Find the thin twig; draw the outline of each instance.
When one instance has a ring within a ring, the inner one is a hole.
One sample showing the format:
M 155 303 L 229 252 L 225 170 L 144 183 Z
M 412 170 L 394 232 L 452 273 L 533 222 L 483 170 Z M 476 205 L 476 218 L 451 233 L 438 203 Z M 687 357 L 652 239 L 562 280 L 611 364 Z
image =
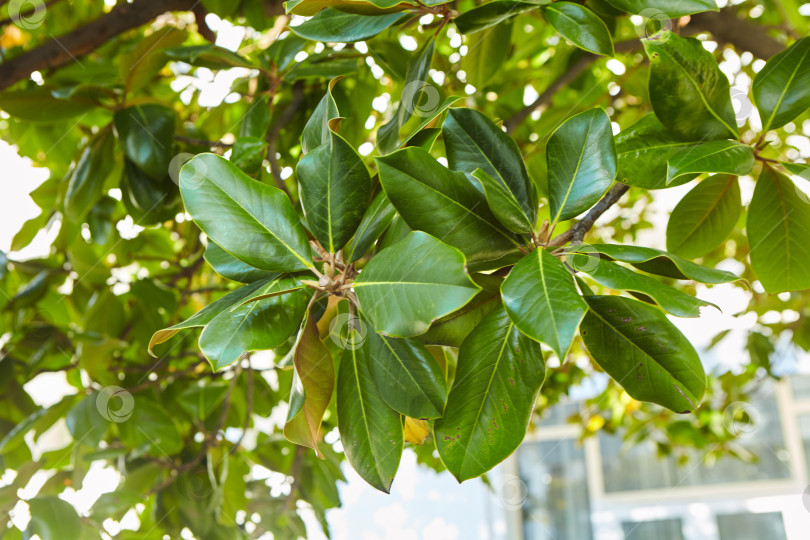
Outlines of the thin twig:
M 576 245 L 581 244 L 585 235 L 593 226 L 596 220 L 612 206 L 618 202 L 625 193 L 629 190 L 629 185 L 618 183 L 613 186 L 597 204 L 593 206 L 583 219 L 579 221 L 568 230 L 554 238 L 547 244 L 547 247 L 557 247 L 562 246 L 570 242 Z

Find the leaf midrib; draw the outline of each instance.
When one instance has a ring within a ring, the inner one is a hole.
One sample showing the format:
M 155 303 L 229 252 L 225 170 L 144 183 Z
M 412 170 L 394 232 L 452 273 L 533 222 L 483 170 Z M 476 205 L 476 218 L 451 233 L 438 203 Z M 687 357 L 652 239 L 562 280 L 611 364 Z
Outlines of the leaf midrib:
M 574 171 L 564 198 L 560 205 L 551 225 L 551 230 L 556 225 L 569 198 L 575 184 L 579 169 L 581 166 L 585 148 L 586 148 L 588 139 L 590 138 L 590 134 L 595 117 L 592 115 L 587 129 L 585 135 L 580 154 Z
M 796 75 L 796 74 L 807 56 L 810 52 L 810 47 L 805 49 L 800 61 L 797 64 L 788 80 L 788 82 L 782 89 L 782 91 L 777 101 L 777 103 L 768 119 L 768 121 L 763 129 L 763 133 L 768 131 L 786 95 L 788 90 Z

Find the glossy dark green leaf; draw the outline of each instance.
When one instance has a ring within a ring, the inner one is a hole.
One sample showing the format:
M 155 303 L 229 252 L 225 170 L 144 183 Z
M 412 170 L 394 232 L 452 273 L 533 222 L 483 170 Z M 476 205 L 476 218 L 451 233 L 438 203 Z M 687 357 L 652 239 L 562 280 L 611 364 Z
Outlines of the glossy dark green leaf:
M 716 306 L 709 302 L 702 301 L 697 298 L 662 283 L 658 280 L 647 275 L 635 272 L 615 262 L 604 260 L 583 254 L 575 254 L 567 258 L 568 263 L 573 269 L 583 271 L 600 284 L 611 289 L 637 292 L 657 303 L 663 309 L 679 317 L 698 317 L 702 306 Z
M 244 283 L 251 283 L 258 280 L 265 279 L 272 279 L 280 275 L 275 272 L 270 272 L 252 267 L 236 258 L 230 254 L 217 244 L 209 239 L 208 244 L 203 255 L 205 259 L 213 268 L 217 273 L 228 279 Z
M 307 316 L 294 348 L 293 359 L 295 370 L 287 419 L 284 429 L 284 436 L 292 442 L 312 448 L 320 458 L 324 458 L 318 445 L 321 439 L 321 425 L 323 416 L 330 402 L 335 385 L 335 369 L 331 353 L 320 337 L 314 316 L 310 312 Z
M 67 120 L 86 114 L 95 107 L 91 102 L 75 99 L 57 99 L 47 90 L 43 88 L 6 91 L 0 92 L 0 109 L 14 117 L 27 122 L 33 122 L 52 123 Z
M 614 52 L 613 43 L 609 29 L 603 20 L 591 10 L 582 5 L 571 2 L 562 1 L 549 4 L 543 7 L 543 12 L 548 22 L 558 33 L 578 47 L 590 52 L 602 55 L 612 56 Z
M 68 502 L 57 497 L 36 497 L 26 501 L 29 509 L 31 518 L 25 532 L 25 538 L 29 538 L 37 534 L 41 540 L 52 540 L 79 539 L 81 535 L 81 520 L 73 506 Z
M 502 187 L 501 192 L 506 192 L 519 206 L 532 225 L 536 219 L 538 207 L 536 190 L 529 176 L 518 146 L 507 134 L 482 113 L 473 109 L 465 108 L 450 109 L 442 129 L 449 165 L 451 169 L 471 174 L 479 167 Z
M 628 13 L 643 14 L 647 10 L 651 19 L 657 13 L 664 14 L 672 18 L 708 11 L 718 11 L 717 5 L 714 0 L 607 0 L 608 3 L 617 8 Z
M 694 145 L 695 143 L 685 141 L 675 135 L 656 118 L 655 114 L 650 113 L 636 123 L 615 136 L 615 140 L 618 162 L 617 180 L 629 185 L 650 189 L 658 189 L 680 185 L 692 179 L 696 175 L 684 175 L 674 179 L 667 185 L 668 160 L 677 153 Z
M 642 41 L 650 61 L 649 91 L 651 104 L 658 119 L 678 137 L 698 141 L 738 137 L 735 115 L 731 99 L 728 79 L 720 70 L 714 58 L 696 38 L 682 37 L 666 30 Z
M 473 269 L 498 267 L 497 260 L 516 253 L 519 245 L 515 237 L 501 226 L 488 208 L 484 195 L 474 187 L 463 173 L 451 171 L 441 165 L 427 152 L 420 148 L 410 147 L 377 159 L 381 182 L 388 198 L 411 229 L 422 230 L 459 249 L 464 253 Z
M 353 237 L 344 248 L 344 261 L 348 263 L 358 260 L 369 250 L 390 224 L 396 213 L 395 209 L 388 199 L 383 191 L 378 191 L 365 213 Z
M 810 94 L 807 90 L 810 86 L 810 37 L 806 36 L 798 40 L 786 50 L 770 58 L 754 79 L 752 88 L 755 102 L 759 110 L 763 126 L 763 132 L 783 126 L 795 118 L 810 107 Z
M 565 359 L 579 324 L 587 309 L 574 284 L 573 276 L 560 260 L 545 249 L 537 249 L 525 257 L 512 269 L 501 287 L 501 296 L 508 315 L 521 332 L 537 341 L 547 344 L 555 353 L 561 361 Z
M 667 184 L 684 175 L 692 175 L 700 173 L 724 173 L 736 175 L 746 175 L 752 171 L 754 162 L 754 155 L 752 147 L 733 141 L 720 140 L 700 143 L 682 150 L 671 156 L 668 162 L 667 179 Z
M 368 352 L 373 360 L 370 364 L 370 371 L 380 395 L 390 407 L 402 414 L 415 418 L 436 418 L 442 415 L 447 395 L 444 376 L 440 367 L 436 360 L 421 342 L 413 338 L 407 339 L 393 338 L 378 334 L 372 329 L 368 329 L 365 338 L 368 342 Z
M 402 422 L 400 414 L 387 405 L 378 389 L 371 372 L 371 364 L 377 360 L 371 354 L 369 342 L 360 343 L 357 333 L 352 333 L 347 347 L 343 352 L 337 376 L 337 395 L 336 400 L 338 427 L 344 452 L 349 462 L 361 477 L 378 490 L 388 493 L 399 465 L 404 442 Z
M 595 108 L 571 117 L 552 133 L 547 145 L 548 180 L 549 200 L 552 223 L 573 218 L 595 204 L 613 182 L 617 171 L 617 161 L 610 120 L 603 109 Z
M 313 266 L 308 239 L 297 214 L 286 195 L 281 190 L 250 178 L 224 158 L 214 154 L 200 154 L 185 164 L 180 172 L 180 187 L 186 209 L 202 230 L 218 244 L 239 259 L 254 267 L 269 271 L 292 271 L 306 269 Z
M 126 156 L 137 166 L 153 179 L 158 180 L 163 179 L 168 174 L 170 162 L 174 155 L 173 149 L 175 126 L 175 112 L 170 108 L 162 105 L 151 104 L 136 105 L 116 111 L 114 118 L 118 138 Z
M 681 200 L 671 213 L 667 228 L 667 250 L 690 259 L 701 257 L 718 246 L 727 238 L 734 228 L 742 211 L 740 190 L 737 178 L 731 175 L 716 175 L 702 181 Z
M 330 142 L 319 146 L 300 160 L 297 167 L 297 173 L 301 186 L 301 199 L 309 229 L 313 234 L 330 253 L 335 253 L 342 248 L 354 234 L 358 227 L 368 206 L 371 189 L 371 179 L 361 157 L 351 145 L 339 135 L 332 131 Z
M 377 15 L 410 9 L 416 6 L 416 2 L 407 0 L 289 0 L 284 3 L 287 13 L 305 16 L 313 16 L 323 9 L 331 7 L 347 13 L 352 13 L 370 15 Z M 438 2 L 430 2 L 426 5 L 434 5 Z
M 498 79 L 494 77 L 503 66 L 508 57 L 511 45 L 512 21 L 505 21 L 490 28 L 489 32 L 481 32 L 470 34 L 467 38 L 468 53 L 461 59 L 461 67 L 466 73 L 467 82 L 478 89 L 483 89 L 492 84 L 497 83 Z
M 523 440 L 541 386 L 545 376 L 545 367 L 540 344 L 523 335 L 509 318 L 503 308 L 498 308 L 485 318 L 467 338 L 460 348 L 457 371 L 449 396 L 444 416 L 435 422 L 434 435 L 437 449 L 445 466 L 459 482 L 482 475 L 509 456 Z
M 522 233 L 530 233 L 533 228 L 533 222 L 524 212 L 513 193 L 506 188 L 502 183 L 492 177 L 485 171 L 477 168 L 472 174 L 479 182 L 482 188 L 490 210 L 500 223 L 513 232 Z
M 179 208 L 177 204 L 177 187 L 172 181 L 168 174 L 157 180 L 152 178 L 129 159 L 125 158 L 120 187 L 122 194 L 122 202 L 137 225 L 144 226 L 162 222 L 173 218 Z
M 267 143 L 264 139 L 259 137 L 246 136 L 244 137 L 238 137 L 234 142 L 230 159 L 238 168 L 249 174 L 255 175 L 259 171 L 267 152 Z
M 732 273 L 705 267 L 664 251 L 652 248 L 630 245 L 608 244 L 589 244 L 575 249 L 584 253 L 600 253 L 609 259 L 629 263 L 646 272 L 676 279 L 685 280 L 689 279 L 704 283 L 712 284 L 727 283 L 740 279 Z
M 542 7 L 540 3 L 516 0 L 495 0 L 473 8 L 463 13 L 454 19 L 454 21 L 460 33 L 467 34 L 480 31 L 498 25 L 519 14 L 538 9 Z
M 593 359 L 636 400 L 656 403 L 677 412 L 694 412 L 700 404 L 706 385 L 706 376 L 698 355 L 687 339 L 666 317 L 659 309 L 639 301 L 617 296 L 585 296 L 589 309 L 580 327 L 582 338 Z
M 330 81 L 327 88 L 327 92 L 318 104 L 303 129 L 301 141 L 302 145 L 302 149 L 305 154 L 310 152 L 317 147 L 330 141 L 332 132 L 329 126 L 329 122 L 334 119 L 339 117 L 339 112 L 335 101 L 332 95 L 332 90 L 340 79 L 339 77 Z
M 211 69 L 228 69 L 234 67 L 241 67 L 249 69 L 256 68 L 255 64 L 237 53 L 213 44 L 207 44 L 182 47 L 176 47 L 168 48 L 165 52 L 169 58 L 187 63 L 191 65 Z
M 200 336 L 199 345 L 215 371 L 227 366 L 239 359 L 244 352 L 272 349 L 281 345 L 297 330 L 304 316 L 310 295 L 304 290 L 296 290 L 287 294 L 268 297 L 258 301 L 238 304 L 217 314 L 211 321 L 206 324 Z M 275 292 L 288 289 L 299 284 L 294 278 L 287 277 L 273 280 L 256 289 L 252 296 L 265 295 Z
M 799 190 L 789 178 L 774 171 L 769 167 L 764 167 L 757 181 L 755 189 L 748 211 L 747 230 L 750 249 L 751 264 L 764 289 L 770 293 L 810 289 L 810 199 L 804 191 Z
M 110 129 L 105 129 L 91 140 L 85 148 L 71 175 L 65 198 L 65 210 L 67 217 L 73 221 L 82 219 L 91 207 L 95 205 L 102 196 L 104 181 L 111 171 L 114 165 L 115 140 Z
M 302 24 L 291 28 L 293 32 L 308 39 L 325 42 L 353 42 L 365 40 L 375 36 L 396 22 L 404 16 L 399 13 L 384 15 L 360 15 L 340 11 L 327 7 Z
M 413 231 L 399 242 L 377 254 L 362 271 L 354 283 L 354 288 L 362 310 L 369 317 L 374 328 L 383 334 L 399 337 L 411 337 L 424 333 L 433 321 L 451 313 L 467 304 L 481 288 L 470 279 L 465 269 L 465 259 L 462 253 L 454 248 L 421 231 Z

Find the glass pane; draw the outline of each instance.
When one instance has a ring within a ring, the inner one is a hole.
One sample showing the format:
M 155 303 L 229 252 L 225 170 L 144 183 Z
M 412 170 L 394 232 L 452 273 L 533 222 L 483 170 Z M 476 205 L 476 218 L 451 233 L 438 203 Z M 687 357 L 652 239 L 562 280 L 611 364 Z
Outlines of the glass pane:
M 781 513 L 775 511 L 774 513 L 752 514 L 748 513 L 740 514 L 718 515 L 717 520 L 720 540 L 738 540 L 742 538 L 752 538 L 774 540 L 786 540 L 786 534 Z
M 679 466 L 674 457 L 659 457 L 653 440 L 624 447 L 621 435 L 599 434 L 601 448 L 606 492 L 612 492 L 680 487 L 774 479 L 790 478 L 789 456 L 784 443 L 777 404 L 772 387 L 767 385 L 759 395 L 751 400 L 752 409 L 747 409 L 755 417 L 756 428 L 738 438 L 738 444 L 759 458 L 757 463 L 747 463 L 733 457 L 726 457 L 710 466 L 701 463 L 698 452 L 684 465 Z
M 793 394 L 794 400 L 810 400 L 810 375 L 793 375 L 789 379 Z
M 528 497 L 523 506 L 524 540 L 592 540 L 589 499 L 584 452 L 583 448 L 573 440 L 561 440 L 526 443 L 518 450 L 518 465 L 521 477 L 528 487 Z
M 803 442 L 804 454 L 807 465 L 807 470 L 810 471 L 810 415 L 803 415 L 798 417 L 799 431 Z
M 623 522 L 622 525 L 625 536 L 625 540 L 683 540 L 682 524 L 680 519 L 665 519 L 661 520 L 638 522 Z

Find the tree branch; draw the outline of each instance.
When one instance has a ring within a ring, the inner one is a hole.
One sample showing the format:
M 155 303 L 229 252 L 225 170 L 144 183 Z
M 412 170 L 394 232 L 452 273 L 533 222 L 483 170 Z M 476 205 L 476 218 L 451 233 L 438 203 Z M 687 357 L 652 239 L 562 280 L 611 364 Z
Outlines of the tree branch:
M 582 220 L 579 221 L 568 230 L 554 238 L 549 242 L 547 247 L 560 247 L 570 242 L 574 244 L 581 244 L 585 235 L 593 226 L 598 218 L 608 210 L 612 206 L 619 201 L 624 194 L 629 190 L 629 186 L 621 183 L 617 183 L 591 209 Z
M 277 120 L 266 135 L 267 149 L 266 155 L 277 187 L 286 193 L 292 201 L 292 197 L 288 191 L 281 176 L 281 169 L 276 156 L 277 140 L 282 130 L 294 117 L 304 100 L 304 96 L 302 83 L 299 81 L 292 86 L 292 96 L 287 106 L 280 114 Z

